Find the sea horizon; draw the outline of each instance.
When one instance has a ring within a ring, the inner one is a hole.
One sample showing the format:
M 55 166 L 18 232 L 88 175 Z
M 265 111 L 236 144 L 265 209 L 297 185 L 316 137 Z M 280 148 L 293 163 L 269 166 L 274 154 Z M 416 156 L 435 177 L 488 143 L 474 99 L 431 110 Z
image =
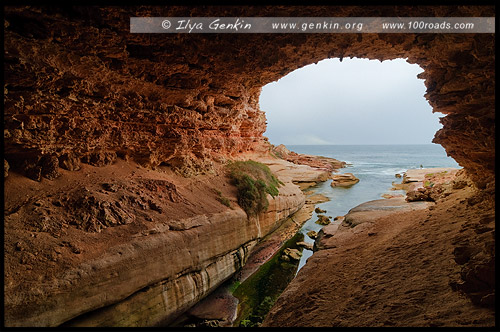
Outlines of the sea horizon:
M 440 144 L 434 143 L 405 143 L 385 144 L 372 144 L 368 143 L 364 144 L 289 144 L 281 143 L 276 145 L 272 144 L 276 146 L 283 144 L 281 145 L 290 146 L 361 146 L 370 145 L 379 146 L 408 145 L 436 145 L 441 146 Z

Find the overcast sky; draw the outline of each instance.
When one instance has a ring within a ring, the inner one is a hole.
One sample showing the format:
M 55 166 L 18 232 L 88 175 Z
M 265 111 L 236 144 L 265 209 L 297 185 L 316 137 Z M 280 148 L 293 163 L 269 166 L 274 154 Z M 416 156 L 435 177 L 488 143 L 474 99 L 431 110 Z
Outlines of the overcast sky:
M 268 125 L 265 134 L 273 145 L 328 144 L 430 144 L 436 131 L 442 127 L 438 119 L 444 115 L 440 113 L 433 113 L 430 106 L 424 97 L 425 89 L 424 81 L 416 77 L 422 70 L 417 64 L 409 64 L 403 59 L 383 61 L 362 59 L 345 59 L 341 62 L 337 59 L 328 59 L 299 69 L 278 80 L 263 87 L 260 99 L 260 107 L 266 114 Z

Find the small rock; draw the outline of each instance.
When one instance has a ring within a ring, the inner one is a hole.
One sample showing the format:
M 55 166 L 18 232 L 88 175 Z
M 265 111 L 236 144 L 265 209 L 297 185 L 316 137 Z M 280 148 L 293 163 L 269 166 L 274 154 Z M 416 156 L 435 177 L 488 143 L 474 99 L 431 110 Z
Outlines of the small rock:
M 72 252 L 76 254 L 78 254 L 82 253 L 82 250 L 78 247 L 75 246 L 71 247 Z
M 334 218 L 334 222 L 335 221 L 343 222 L 345 218 L 344 216 L 337 216 Z
M 285 255 L 291 259 L 289 260 L 293 260 L 297 261 L 301 259 L 302 254 L 298 249 L 286 248 L 283 253 Z
M 316 238 L 318 234 L 316 231 L 310 231 L 305 234 L 310 237 L 312 239 L 316 239 Z
M 295 243 L 299 246 L 303 247 L 304 249 L 311 250 L 312 252 L 313 248 L 313 243 L 310 243 L 302 241 L 300 242 Z
M 369 232 L 368 235 L 369 236 L 373 236 L 377 234 L 378 233 L 373 232 Z
M 104 189 L 105 190 L 111 192 L 117 192 L 118 188 L 119 187 L 115 184 L 107 183 L 103 183 L 102 186 Z
M 331 221 L 329 217 L 322 215 L 318 215 L 318 221 L 317 219 L 316 223 L 322 225 L 326 225 L 330 224 Z
M 397 173 L 395 175 L 396 178 L 400 178 L 403 176 L 401 174 Z
M 323 210 L 318 207 L 316 207 L 315 212 L 315 213 L 319 214 L 321 213 L 325 213 L 328 211 L 324 210 Z
M 17 251 L 21 251 L 24 250 L 24 247 L 22 243 L 21 242 L 17 242 L 16 245 L 16 249 Z
M 290 261 L 290 257 L 286 255 L 283 255 L 279 258 L 283 261 L 289 262 Z

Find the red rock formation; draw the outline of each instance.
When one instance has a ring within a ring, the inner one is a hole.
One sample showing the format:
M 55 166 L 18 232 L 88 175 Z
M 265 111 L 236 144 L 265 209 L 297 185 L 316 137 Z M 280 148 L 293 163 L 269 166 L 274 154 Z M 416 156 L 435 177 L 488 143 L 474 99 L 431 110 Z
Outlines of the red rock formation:
M 272 153 L 276 156 L 283 159 L 295 164 L 304 165 L 308 165 L 315 168 L 324 170 L 330 173 L 340 168 L 345 167 L 346 163 L 342 161 L 339 161 L 333 158 L 303 154 L 299 154 L 295 152 L 289 150 L 282 144 L 276 147 L 272 147 Z
M 110 163 L 116 155 L 128 156 L 151 166 L 169 164 L 187 174 L 206 171 L 211 162 L 242 152 L 268 148 L 262 135 L 265 130 L 265 116 L 258 108 L 259 88 L 300 67 L 330 57 L 358 57 L 376 59 L 408 58 L 408 62 L 418 64 L 425 70 L 421 75 L 427 87 L 426 97 L 435 111 L 449 114 L 442 120 L 444 127 L 436 135 L 435 142 L 442 144 L 450 155 L 483 187 L 494 179 L 494 34 L 185 34 L 129 34 L 129 16 L 358 16 L 474 16 L 495 16 L 493 7 L 470 6 L 408 7 L 163 7 L 83 7 L 62 8 L 50 7 L 7 7 L 5 28 L 5 153 L 13 168 L 26 168 L 44 171 L 39 155 L 54 155 L 60 158 L 83 159 L 87 162 Z
M 434 110 L 447 114 L 435 139 L 467 172 L 479 187 L 488 189 L 488 195 L 494 194 L 494 34 L 146 34 L 129 34 L 129 18 L 133 16 L 425 16 L 494 16 L 494 8 L 469 6 L 453 7 L 204 7 L 31 7 L 5 7 L 4 62 L 4 149 L 9 171 L 6 186 L 14 187 L 12 173 L 20 172 L 41 183 L 40 190 L 47 190 L 46 180 L 57 183 L 71 172 L 90 165 L 102 166 L 117 162 L 117 158 L 130 159 L 151 167 L 167 165 L 186 176 L 210 172 L 218 163 L 248 152 L 267 152 L 271 148 L 265 137 L 265 114 L 257 106 L 261 87 L 302 66 L 331 57 L 357 57 L 383 60 L 403 57 L 425 69 L 421 75 L 427 87 L 426 96 Z M 37 305 L 38 289 L 24 293 L 9 293 L 8 301 L 16 301 L 17 312 L 8 311 L 9 324 L 40 325 L 56 325 L 81 313 L 114 303 L 167 275 L 159 273 L 153 280 L 134 279 L 135 286 L 121 290 L 119 296 L 103 300 L 95 293 L 88 305 L 65 312 L 72 304 L 70 296 L 44 293 L 54 301 Z M 16 218 L 17 211 L 25 212 L 36 227 L 49 227 L 40 232 L 42 238 L 51 235 L 52 220 L 39 205 L 32 214 L 26 212 L 33 202 L 17 196 L 8 216 L 13 219 L 5 233 L 10 245 L 6 249 L 6 269 L 13 273 L 19 261 L 30 267 L 35 255 L 15 246 L 15 237 L 28 238 L 26 226 Z M 92 210 L 70 231 L 96 230 L 116 224 L 125 229 L 127 209 L 122 214 L 97 202 L 108 224 L 95 223 Z M 231 247 L 218 248 L 230 255 L 243 247 L 241 242 L 259 237 L 253 230 L 252 235 L 235 240 Z M 277 216 L 272 213 L 265 220 L 268 230 L 275 226 Z M 187 292 L 192 295 L 181 307 L 204 295 Z M 283 208 L 288 212 L 296 209 L 297 202 Z M 91 236 L 86 234 L 85 241 L 101 243 Z M 217 280 L 222 280 L 230 274 L 230 269 L 221 274 Z M 138 319 L 130 324 L 154 324 Z M 57 296 L 66 296 L 66 300 L 57 305 Z M 174 273 L 181 273 L 184 266 L 176 265 Z M 27 309 L 26 304 L 33 304 L 36 310 Z M 171 187 L 172 200 L 178 198 Z M 194 259 L 202 265 L 208 262 Z M 206 284 L 199 287 L 207 292 Z

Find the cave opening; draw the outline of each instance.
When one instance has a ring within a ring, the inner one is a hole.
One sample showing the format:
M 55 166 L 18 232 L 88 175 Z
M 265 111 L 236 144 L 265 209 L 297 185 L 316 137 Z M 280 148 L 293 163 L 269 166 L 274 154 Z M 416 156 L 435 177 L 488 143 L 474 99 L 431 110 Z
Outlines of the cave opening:
M 432 112 L 432 108 L 424 97 L 426 90 L 423 80 L 417 76 L 424 70 L 417 64 L 409 64 L 406 59 L 398 58 L 393 60 L 381 61 L 357 58 L 346 59 L 332 58 L 302 67 L 263 87 L 260 97 L 260 108 L 265 111 L 268 122 L 265 134 L 274 145 L 346 145 L 429 144 L 437 130 L 443 128 L 438 119 L 444 114 Z
M 429 260 L 437 266 L 421 277 L 445 274 L 440 262 L 452 262 L 454 249 L 464 283 L 454 271 L 454 287 L 471 292 L 475 302 L 494 302 L 494 241 L 494 206 L 479 204 L 494 196 L 494 85 L 494 34 L 314 34 L 176 35 L 172 37 L 130 34 L 129 24 L 131 16 L 203 16 L 278 15 L 379 17 L 420 16 L 494 16 L 494 7 L 355 7 L 257 7 L 248 9 L 238 6 L 219 8 L 207 6 L 193 8 L 157 7 L 51 9 L 31 7 L 6 7 L 5 36 L 5 173 L 9 201 L 6 210 L 11 212 L 6 223 L 6 295 L 5 323 L 14 326 L 55 326 L 77 315 L 113 303 L 120 305 L 100 316 L 119 324 L 152 325 L 170 318 L 191 304 L 193 297 L 170 294 L 168 307 L 161 292 L 173 289 L 185 290 L 189 296 L 192 284 L 204 290 L 196 295 L 204 296 L 232 272 L 230 268 L 204 275 L 197 273 L 206 267 L 231 266 L 220 259 L 228 253 L 226 225 L 232 225 L 242 237 L 233 243 L 244 251 L 252 233 L 245 218 L 221 219 L 211 228 L 197 225 L 197 219 L 177 227 L 155 229 L 156 224 L 144 218 L 144 222 L 153 232 L 145 233 L 134 223 L 106 229 L 111 232 L 129 227 L 139 235 L 100 237 L 95 233 L 78 233 L 77 242 L 94 241 L 83 254 L 57 233 L 41 232 L 35 241 L 33 232 L 26 228 L 27 220 L 50 221 L 45 209 L 53 205 L 62 211 L 61 201 L 45 188 L 67 178 L 81 175 L 80 168 L 111 165 L 119 157 L 140 163 L 131 173 L 162 175 L 150 172 L 149 167 L 177 167 L 188 175 L 207 169 L 212 162 L 221 162 L 248 152 L 267 151 L 263 135 L 265 119 L 257 104 L 261 87 L 295 68 L 329 57 L 343 57 L 343 66 L 351 56 L 375 59 L 407 58 L 425 68 L 428 100 L 433 109 L 447 114 L 435 141 L 459 162 L 484 193 L 459 200 L 452 207 L 459 218 L 444 219 L 456 223 L 457 243 L 450 233 L 434 232 L 443 239 L 429 242 L 448 245 L 445 250 L 428 251 L 443 260 Z M 308 141 L 297 134 L 295 126 L 287 129 L 298 141 L 271 139 L 272 143 L 342 144 L 322 134 L 346 128 L 351 130 L 339 136 L 354 145 L 352 134 L 359 118 L 374 125 L 377 112 L 355 117 L 351 124 L 323 129 L 319 125 L 328 125 L 333 114 L 345 117 L 351 113 L 335 110 L 315 119 L 319 140 Z M 438 322 L 442 324 L 483 324 L 476 316 L 468 321 L 461 315 L 473 311 L 456 305 L 444 313 L 461 320 Z M 14 174 L 21 168 L 34 178 L 56 177 L 58 166 L 68 172 L 54 182 L 36 181 L 20 189 L 19 183 L 29 183 Z M 81 261 L 85 270 L 68 270 L 70 279 L 54 279 L 53 267 L 77 268 Z M 407 126 L 393 126 L 383 132 L 398 138 L 411 136 Z M 90 193 L 96 197 L 115 195 L 96 182 Z M 108 239 L 119 240 L 132 249 L 123 256 Z M 36 261 L 24 244 L 47 240 L 47 246 L 36 246 Z M 198 193 L 184 203 L 189 212 L 198 205 Z M 129 180 L 112 174 L 104 184 Z M 286 112 L 280 119 L 282 123 L 298 116 Z M 273 126 L 272 109 L 262 106 Z M 292 307 L 282 311 L 302 319 Z M 363 181 L 344 193 L 360 191 Z M 190 234 L 200 234 L 201 241 L 180 241 L 195 238 Z M 62 250 L 64 260 L 53 252 L 54 247 Z M 143 292 L 144 287 L 159 280 L 155 287 Z M 311 117 L 311 107 L 299 113 Z M 101 168 L 88 175 L 101 177 Z M 442 296 L 433 303 L 456 298 Z M 387 169 L 385 176 L 394 178 L 393 170 Z M 157 300 L 156 312 L 148 305 Z M 6 173 L 10 162 L 14 175 Z M 350 99 L 358 99 L 364 94 L 359 92 Z M 134 304 L 148 303 L 143 310 Z M 334 157 L 351 161 L 335 152 Z M 152 249 L 165 254 L 150 255 Z M 69 227 L 71 237 L 78 231 Z M 89 271 L 88 266 L 104 267 Z M 24 189 L 32 198 L 26 201 Z M 485 284 L 476 275 L 487 278 Z M 131 293 L 145 297 L 127 297 Z M 457 230 L 462 221 L 465 229 Z M 334 283 L 318 282 L 323 286 Z M 409 119 L 398 113 L 409 124 Z

